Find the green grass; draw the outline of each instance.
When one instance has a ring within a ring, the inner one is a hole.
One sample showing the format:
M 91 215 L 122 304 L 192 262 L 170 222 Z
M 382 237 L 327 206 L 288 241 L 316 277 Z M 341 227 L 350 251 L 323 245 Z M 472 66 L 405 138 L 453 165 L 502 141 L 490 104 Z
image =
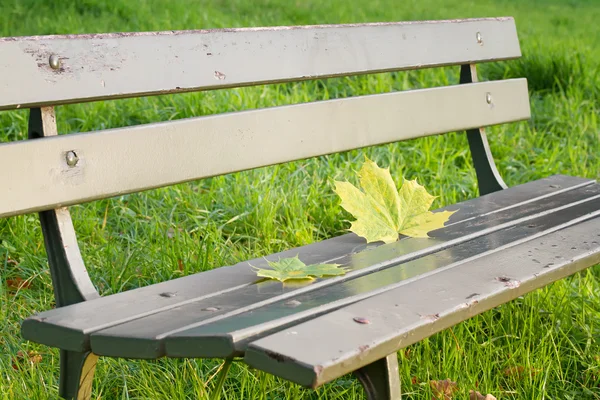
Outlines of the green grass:
M 532 121 L 489 129 L 491 146 L 501 172 L 510 186 L 558 173 L 594 178 L 600 177 L 600 79 L 599 75 L 600 7 L 596 0 L 496 1 L 373 0 L 295 1 L 241 1 L 89 0 L 74 2 L 51 0 L 5 0 L 0 3 L 0 36 L 278 25 L 436 19 L 511 15 L 516 18 L 524 57 L 519 60 L 481 66 L 481 79 L 527 76 L 531 88 Z M 440 197 L 437 207 L 477 196 L 476 184 L 465 136 L 459 133 L 406 142 L 255 170 L 93 203 L 72 208 L 81 249 L 92 278 L 102 294 L 110 294 L 263 255 L 340 234 L 349 226 L 348 215 L 341 211 L 329 184 L 333 178 L 349 177 L 365 155 L 391 167 L 395 179 L 416 177 Z M 402 388 L 407 399 L 431 399 L 428 380 L 451 378 L 461 388 L 456 398 L 466 398 L 470 388 L 504 399 L 600 399 L 600 281 L 595 267 L 441 332 L 400 352 Z M 442 69 L 351 78 L 59 107 L 59 132 L 68 133 L 315 100 L 457 83 L 458 68 Z M 53 308 L 53 295 L 37 216 L 29 215 L 0 221 L 0 399 L 53 399 L 57 397 L 58 352 L 23 340 L 19 332 L 20 321 L 35 312 Z M 101 359 L 96 376 L 93 394 L 103 399 L 170 399 L 205 398 L 217 381 L 215 374 L 221 363 L 213 360 L 177 360 L 135 361 Z M 312 392 L 234 363 L 224 387 L 226 399 L 363 399 L 361 388 L 347 376 Z M 26 136 L 26 111 L 0 112 L 0 141 L 20 140 Z M 40 352 L 41 363 L 12 363 L 18 352 Z M 5 281 L 17 278 L 27 279 L 31 287 L 14 293 Z M 522 374 L 506 374 L 507 369 L 522 367 Z

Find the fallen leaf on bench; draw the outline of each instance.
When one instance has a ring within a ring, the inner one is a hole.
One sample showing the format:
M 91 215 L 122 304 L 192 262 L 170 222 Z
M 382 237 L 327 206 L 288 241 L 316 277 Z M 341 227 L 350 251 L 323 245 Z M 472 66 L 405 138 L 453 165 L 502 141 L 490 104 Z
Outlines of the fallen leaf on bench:
M 458 389 L 457 384 L 449 379 L 443 380 L 436 380 L 438 381 L 430 380 L 430 386 L 432 390 L 434 396 L 434 400 L 451 400 L 453 395 Z
M 429 210 L 435 197 L 429 194 L 424 187 L 418 184 L 416 180 L 410 181 L 406 179 L 398 192 L 388 168 L 381 168 L 374 162 L 367 158 L 358 174 L 362 190 L 347 182 L 335 181 L 335 191 L 342 200 L 341 206 L 356 218 L 349 230 L 366 239 L 368 243 L 379 241 L 390 243 L 397 241 L 400 234 L 413 237 L 426 238 L 428 232 L 441 228 L 448 219 L 455 211 L 443 211 L 434 213 Z
M 345 269 L 340 268 L 340 264 L 322 264 L 306 265 L 297 257 L 280 259 L 279 261 L 266 261 L 274 269 L 263 269 L 252 267 L 256 270 L 257 276 L 277 280 L 284 282 L 288 280 L 292 280 L 313 279 L 318 277 L 343 275 L 346 273 Z
M 485 395 L 485 396 L 480 393 L 481 392 L 470 390 L 469 393 L 469 400 L 498 400 L 493 395 L 489 394 Z

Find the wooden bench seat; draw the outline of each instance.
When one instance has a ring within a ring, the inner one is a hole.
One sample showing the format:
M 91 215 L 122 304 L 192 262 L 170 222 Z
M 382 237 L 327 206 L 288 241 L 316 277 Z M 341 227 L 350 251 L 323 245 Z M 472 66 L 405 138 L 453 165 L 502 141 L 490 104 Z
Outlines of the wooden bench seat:
M 464 244 L 475 247 L 468 260 L 451 260 L 448 264 L 435 265 L 438 258 L 449 258 L 454 251 L 460 252 L 460 246 L 412 262 L 413 268 L 428 271 L 390 290 L 263 338 L 250 344 L 246 350 L 245 360 L 249 365 L 309 387 L 316 387 L 355 370 L 357 365 L 362 367 L 384 358 L 389 354 L 482 312 L 586 268 L 600 263 L 600 215 L 597 202 L 586 211 L 596 211 L 579 218 L 579 223 L 567 222 L 561 230 L 555 227 L 520 240 L 505 245 L 497 234 Z M 193 347 L 193 334 L 200 333 L 200 328 L 176 334 L 174 340 L 183 335 Z M 553 214 L 531 220 L 535 224 L 550 226 Z M 526 224 L 514 227 L 514 232 L 529 229 Z M 482 245 L 497 242 L 502 245 L 498 248 Z M 575 210 L 564 210 L 565 215 Z M 357 318 L 368 323 L 357 323 Z M 432 264 L 438 268 L 432 270 Z
M 484 196 L 448 207 L 449 210 L 459 210 L 451 218 L 447 226 L 431 233 L 432 239 L 405 238 L 395 243 L 385 245 L 371 244 L 368 251 L 363 239 L 350 234 L 229 267 L 225 267 L 41 313 L 24 321 L 22 331 L 25 338 L 70 351 L 91 351 L 99 355 L 134 358 L 183 357 L 228 357 L 242 355 L 248 342 L 302 320 L 308 319 L 405 284 L 407 280 L 465 261 L 482 253 L 498 251 L 592 217 L 600 208 L 600 186 L 593 181 L 564 176 L 555 176 Z M 266 261 L 298 255 L 305 263 L 337 262 L 351 271 L 341 277 L 322 279 L 302 287 L 272 281 L 260 282 L 251 266 L 266 267 Z
M 30 108 L 29 140 L 0 144 L 0 171 L 11 171 L 1 176 L 0 218 L 39 211 L 58 308 L 38 313 L 22 322 L 23 338 L 61 349 L 60 396 L 87 400 L 97 356 L 151 359 L 166 357 L 243 358 L 249 365 L 313 388 L 353 371 L 361 381 L 369 399 L 396 399 L 400 397 L 396 351 L 438 331 L 600 261 L 600 185 L 589 179 L 558 175 L 507 188 L 498 174 L 482 127 L 530 118 L 526 79 L 478 82 L 475 63 L 520 57 L 520 48 L 512 18 L 483 19 L 354 25 L 8 38 L 0 38 L 0 53 L 10 55 L 0 65 L 0 109 Z M 444 227 L 430 233 L 430 239 L 404 238 L 392 244 L 371 243 L 349 234 L 247 261 L 101 298 L 87 274 L 67 206 L 218 175 L 381 144 L 465 129 L 478 178 L 480 197 L 446 207 L 457 211 Z M 58 136 L 55 107 L 70 103 L 392 71 L 451 65 L 461 66 L 457 85 L 282 106 Z M 347 274 L 299 285 L 259 280 L 251 267 L 267 267 L 267 260 L 297 256 L 307 264 L 332 261 L 346 266 Z

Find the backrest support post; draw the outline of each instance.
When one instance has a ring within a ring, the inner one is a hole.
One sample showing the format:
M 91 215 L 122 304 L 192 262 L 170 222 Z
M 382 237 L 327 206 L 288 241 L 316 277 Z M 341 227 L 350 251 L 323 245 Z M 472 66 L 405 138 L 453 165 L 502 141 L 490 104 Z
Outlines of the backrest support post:
M 475 128 L 466 131 L 468 141 L 472 158 L 476 172 L 478 182 L 479 194 L 483 195 L 508 188 L 500 175 L 495 164 L 487 139 L 484 128 Z M 478 82 L 476 64 L 465 64 L 461 66 L 460 75 L 460 82 L 461 84 Z M 486 96 L 486 100 L 491 106 L 493 103 L 493 94 L 489 92 Z
M 85 267 L 78 245 L 76 235 L 68 209 L 64 207 L 40 212 L 39 217 L 42 229 L 55 294 L 56 306 L 60 307 L 100 297 L 92 283 Z M 32 139 L 57 135 L 56 117 L 53 107 L 32 108 L 30 112 L 28 137 Z

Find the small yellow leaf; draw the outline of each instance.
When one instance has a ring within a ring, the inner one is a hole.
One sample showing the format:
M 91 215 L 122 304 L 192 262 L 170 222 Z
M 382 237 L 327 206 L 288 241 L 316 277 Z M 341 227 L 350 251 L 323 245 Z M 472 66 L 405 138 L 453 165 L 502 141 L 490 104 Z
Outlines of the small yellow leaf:
M 318 277 L 344 275 L 347 271 L 343 268 L 339 268 L 340 264 L 319 264 L 307 265 L 297 257 L 280 259 L 279 261 L 267 261 L 269 265 L 273 269 L 263 269 L 255 268 L 258 277 L 262 277 L 277 280 L 284 282 L 290 280 L 311 280 Z

